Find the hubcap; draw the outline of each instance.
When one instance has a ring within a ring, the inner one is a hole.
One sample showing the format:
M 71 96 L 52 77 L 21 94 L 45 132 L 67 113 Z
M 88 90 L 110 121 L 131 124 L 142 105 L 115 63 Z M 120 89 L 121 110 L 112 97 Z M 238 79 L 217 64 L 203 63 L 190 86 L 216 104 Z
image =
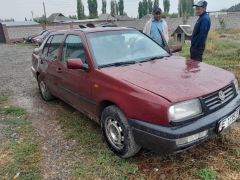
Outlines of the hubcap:
M 106 134 L 108 139 L 111 143 L 116 149 L 120 150 L 122 149 L 124 145 L 123 144 L 124 139 L 123 132 L 121 127 L 117 121 L 111 118 L 109 118 L 106 122 Z

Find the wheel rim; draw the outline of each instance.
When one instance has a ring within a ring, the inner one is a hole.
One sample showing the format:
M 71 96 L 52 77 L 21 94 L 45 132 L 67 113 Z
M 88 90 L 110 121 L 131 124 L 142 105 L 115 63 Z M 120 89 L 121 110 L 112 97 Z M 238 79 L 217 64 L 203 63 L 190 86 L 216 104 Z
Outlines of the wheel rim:
M 123 148 L 124 144 L 123 145 L 124 140 L 123 131 L 121 127 L 117 121 L 112 118 L 108 118 L 106 122 L 106 133 L 107 137 L 110 142 L 117 150 L 121 150 Z
M 47 88 L 44 82 L 42 80 L 40 83 L 40 89 L 43 96 L 45 97 L 45 96 L 47 89 Z

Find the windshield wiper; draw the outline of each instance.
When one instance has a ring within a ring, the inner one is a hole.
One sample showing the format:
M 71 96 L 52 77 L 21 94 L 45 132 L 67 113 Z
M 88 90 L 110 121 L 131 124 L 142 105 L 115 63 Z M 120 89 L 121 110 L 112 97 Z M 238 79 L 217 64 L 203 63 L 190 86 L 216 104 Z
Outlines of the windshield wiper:
M 140 61 L 140 63 L 144 62 L 153 61 L 151 60 L 161 59 L 165 57 L 169 57 L 167 56 L 153 56 L 155 57 L 151 57 L 151 58 Z
M 117 66 L 127 65 L 131 64 L 135 64 L 137 62 L 135 61 L 128 61 L 124 62 L 117 62 L 103 65 L 97 66 L 100 68 L 106 67 Z

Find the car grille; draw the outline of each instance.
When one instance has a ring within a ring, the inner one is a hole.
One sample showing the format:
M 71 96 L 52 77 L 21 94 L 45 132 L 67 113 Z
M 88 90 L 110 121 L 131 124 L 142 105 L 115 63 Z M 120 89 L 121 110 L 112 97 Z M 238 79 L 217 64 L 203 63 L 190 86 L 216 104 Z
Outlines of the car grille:
M 232 100 L 237 95 L 234 86 L 233 82 L 232 84 L 229 85 L 220 90 L 208 95 L 203 97 L 202 100 L 204 104 L 206 109 L 209 111 L 213 111 L 218 109 L 222 107 Z M 222 95 L 222 99 L 221 97 Z

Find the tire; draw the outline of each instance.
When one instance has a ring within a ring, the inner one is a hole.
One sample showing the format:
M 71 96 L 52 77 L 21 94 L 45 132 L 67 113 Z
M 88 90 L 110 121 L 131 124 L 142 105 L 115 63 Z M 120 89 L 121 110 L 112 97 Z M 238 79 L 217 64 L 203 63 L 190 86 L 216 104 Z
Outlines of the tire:
M 127 119 L 123 113 L 119 108 L 114 105 L 113 105 L 106 107 L 103 111 L 101 117 L 101 124 L 104 137 L 109 148 L 117 155 L 123 158 L 128 158 L 133 156 L 137 153 L 138 153 L 141 147 L 135 143 L 131 128 L 128 123 Z
M 53 99 L 54 99 L 54 97 L 51 93 L 46 84 L 44 81 L 45 80 L 42 80 L 41 76 L 38 76 L 38 83 L 39 89 L 41 96 L 45 101 L 49 101 Z

